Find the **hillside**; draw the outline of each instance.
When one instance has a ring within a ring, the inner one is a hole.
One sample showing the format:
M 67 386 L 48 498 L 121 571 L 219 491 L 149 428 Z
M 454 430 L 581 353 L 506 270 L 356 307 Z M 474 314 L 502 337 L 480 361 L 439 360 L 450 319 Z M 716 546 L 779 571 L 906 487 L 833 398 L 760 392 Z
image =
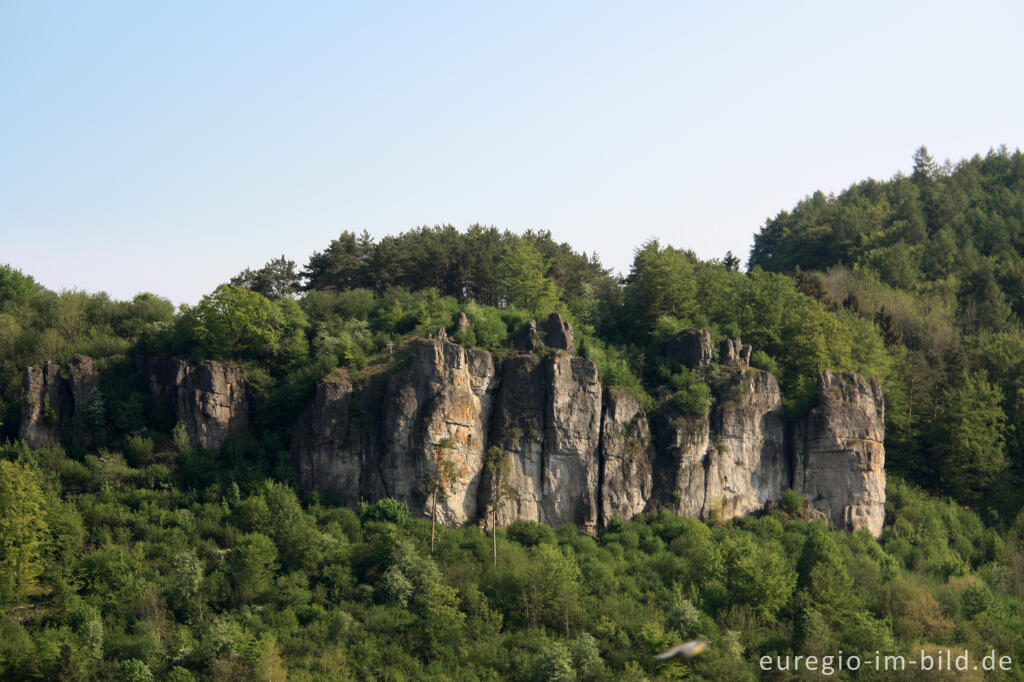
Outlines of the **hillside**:
M 520 679 L 758 679 L 762 655 L 905 654 L 954 647 L 1024 658 L 1024 565 L 1019 538 L 1018 382 L 1024 351 L 1012 285 L 1024 203 L 1021 155 L 1001 152 L 940 169 L 921 151 L 914 177 L 859 184 L 837 197 L 814 196 L 764 225 L 744 274 L 733 256 L 703 262 L 691 252 L 651 240 L 639 246 L 629 275 L 615 278 L 598 260 L 540 232 L 518 235 L 486 227 L 424 227 L 378 241 L 344 232 L 300 268 L 282 257 L 238 274 L 193 305 L 179 308 L 151 293 L 116 302 L 101 294 L 48 291 L 15 267 L 0 266 L 0 540 L 1 676 L 5 679 Z M 692 668 L 652 658 L 678 641 L 698 636 L 711 643 Z M 936 246 L 949 238 L 957 252 L 940 268 Z

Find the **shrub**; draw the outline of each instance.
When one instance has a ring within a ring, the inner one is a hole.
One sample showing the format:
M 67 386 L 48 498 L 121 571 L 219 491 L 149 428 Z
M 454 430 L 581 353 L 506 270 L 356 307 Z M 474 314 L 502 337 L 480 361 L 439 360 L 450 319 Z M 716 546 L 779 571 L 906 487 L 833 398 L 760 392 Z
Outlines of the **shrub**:
M 804 511 L 805 501 L 802 495 L 799 491 L 792 489 L 788 489 L 783 493 L 782 500 L 782 505 L 785 510 L 792 514 L 800 514 Z
M 410 516 L 409 508 L 405 502 L 390 498 L 385 498 L 375 503 L 371 504 L 364 502 L 360 504 L 360 519 L 364 524 L 372 521 L 393 523 L 397 525 L 403 525 L 409 520 Z

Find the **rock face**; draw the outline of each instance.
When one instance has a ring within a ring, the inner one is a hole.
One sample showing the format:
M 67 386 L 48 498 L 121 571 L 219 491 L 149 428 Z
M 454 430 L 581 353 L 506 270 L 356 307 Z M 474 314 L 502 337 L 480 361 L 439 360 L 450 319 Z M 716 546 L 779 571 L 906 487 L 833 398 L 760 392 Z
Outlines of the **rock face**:
M 798 489 L 836 525 L 880 532 L 884 489 L 881 394 L 877 384 L 854 375 L 823 374 L 820 403 L 802 426 L 788 425 L 774 376 L 747 366 L 751 349 L 734 338 L 718 351 L 726 362 L 708 370 L 715 400 L 708 414 L 688 416 L 666 402 L 650 424 L 638 401 L 618 388 L 602 390 L 595 364 L 565 351 L 543 357 L 531 352 L 514 353 L 497 365 L 488 352 L 466 349 L 438 338 L 412 343 L 407 369 L 356 388 L 342 371 L 324 378 L 296 429 L 293 452 L 302 488 L 335 494 L 348 504 L 390 496 L 407 501 L 416 514 L 429 516 L 429 502 L 422 480 L 435 471 L 439 454 L 456 464 L 456 479 L 438 506 L 438 519 L 448 524 L 489 523 L 491 491 L 483 471 L 484 455 L 493 444 L 510 453 L 508 484 L 516 493 L 496 514 L 499 526 L 521 518 L 555 526 L 570 523 L 590 533 L 616 516 L 626 519 L 643 512 L 662 509 L 693 516 L 727 519 L 770 508 L 789 487 Z M 687 330 L 664 346 L 674 360 L 697 370 L 713 362 L 713 347 L 707 330 Z M 551 317 L 544 326 L 544 347 L 571 346 L 563 319 Z M 536 323 L 523 327 L 520 348 L 543 348 Z M 439 453 L 437 444 L 451 440 L 451 447 Z
M 59 442 L 62 436 L 66 434 L 72 417 L 84 411 L 98 394 L 98 375 L 93 359 L 83 355 L 74 355 L 71 360 L 66 377 L 61 376 L 61 366 L 51 362 L 44 363 L 42 367 L 26 367 L 23 383 L 24 389 L 19 436 L 31 448 L 44 448 Z
M 654 447 L 647 419 L 638 401 L 618 388 L 613 387 L 605 390 L 602 414 L 600 454 L 601 473 L 600 480 L 600 516 L 604 522 L 616 516 L 627 519 L 646 510 L 651 499 L 653 484 Z
M 481 350 L 467 350 L 458 345 L 440 340 L 415 342 L 412 347 L 409 369 L 392 377 L 388 384 L 383 412 L 383 441 L 379 469 L 386 495 L 409 501 L 414 508 L 426 507 L 427 501 L 422 484 L 424 477 L 437 473 L 437 458 L 442 457 L 454 463 L 456 478 L 445 498 L 438 502 L 438 520 L 451 525 L 462 525 L 477 518 L 477 495 L 487 443 L 486 428 L 490 420 L 495 371 L 491 354 Z M 449 441 L 452 447 L 445 449 L 438 445 Z
M 183 423 L 192 442 L 205 449 L 218 449 L 227 436 L 245 434 L 249 423 L 249 405 L 247 385 L 243 369 L 218 362 L 207 361 L 197 365 L 185 360 L 162 356 L 153 357 L 141 355 L 136 357 L 136 368 L 146 381 L 155 398 L 170 401 L 177 419 Z
M 790 487 L 791 474 L 788 454 L 786 450 L 786 422 L 778 385 L 774 376 L 764 371 L 747 369 L 734 373 L 721 389 L 717 407 L 712 409 L 711 428 L 715 436 L 714 451 L 709 453 L 703 515 L 733 518 L 762 509 L 768 501 L 780 499 L 783 492 Z
M 599 470 L 598 455 L 601 415 L 601 390 L 596 364 L 584 358 L 561 355 L 548 361 L 545 366 L 547 395 L 545 412 L 542 522 L 555 526 L 573 523 L 587 531 L 596 530 L 598 520 L 597 497 Z
M 570 354 L 574 352 L 574 330 L 571 324 L 564 320 L 558 312 L 552 312 L 545 324 L 545 344 L 551 348 L 567 350 Z
M 856 374 L 825 372 L 819 376 L 817 404 L 797 431 L 795 439 L 794 488 L 801 492 L 809 504 L 824 513 L 835 526 L 852 530 L 865 528 L 876 537 L 880 535 L 884 519 L 885 489 L 884 458 L 884 402 L 879 383 Z
M 678 333 L 675 337 L 661 344 L 659 354 L 670 360 L 680 363 L 690 369 L 694 369 L 711 364 L 713 357 L 713 349 L 710 331 L 706 329 L 688 329 Z
M 747 369 L 733 372 L 719 389 L 716 404 L 708 415 L 683 415 L 672 406 L 661 411 L 656 422 L 658 498 L 660 505 L 679 514 L 720 519 L 728 519 L 760 510 L 769 500 L 778 500 L 784 490 L 790 487 L 790 468 L 786 446 L 786 423 L 777 381 L 770 373 Z

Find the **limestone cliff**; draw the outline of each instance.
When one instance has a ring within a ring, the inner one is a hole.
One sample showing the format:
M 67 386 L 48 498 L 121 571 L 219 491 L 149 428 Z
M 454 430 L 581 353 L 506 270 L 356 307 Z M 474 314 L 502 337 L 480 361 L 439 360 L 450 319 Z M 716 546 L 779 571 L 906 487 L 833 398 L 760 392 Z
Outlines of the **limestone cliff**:
M 389 496 L 404 500 L 421 518 L 430 512 L 424 480 L 437 474 L 440 458 L 452 463 L 455 473 L 438 504 L 438 520 L 451 526 L 485 521 L 492 496 L 482 468 L 486 451 L 496 444 L 510 456 L 508 483 L 515 493 L 496 516 L 502 526 L 520 518 L 553 525 L 572 524 L 590 533 L 615 517 L 627 519 L 639 513 L 665 509 L 681 514 L 723 520 L 760 511 L 792 487 L 803 493 L 810 506 L 836 526 L 880 534 L 884 516 L 884 403 L 878 382 L 855 375 L 826 372 L 819 377 L 817 404 L 799 424 L 788 423 L 773 375 L 750 367 L 751 347 L 729 338 L 715 346 L 707 329 L 685 330 L 659 348 L 665 358 L 698 373 L 712 385 L 712 404 L 707 414 L 682 414 L 671 400 L 660 406 L 651 424 L 639 401 L 618 388 L 602 389 L 596 364 L 574 354 L 573 328 L 555 313 L 543 325 L 525 324 L 519 336 L 524 350 L 496 362 L 490 353 L 448 342 L 446 333 L 412 342 L 393 373 L 368 374 L 356 382 L 342 369 L 322 378 L 293 432 L 292 455 L 302 489 L 332 494 L 348 505 Z M 219 362 L 196 363 L 169 357 L 137 356 L 135 365 L 156 398 L 167 401 L 195 444 L 213 450 L 230 434 L 245 435 L 249 424 L 250 399 L 243 369 Z M 32 447 L 45 447 L 66 435 L 72 417 L 86 409 L 98 396 L 98 374 L 90 358 L 76 355 L 66 372 L 53 363 L 27 368 L 20 435 Z
M 436 458 L 441 457 L 455 464 L 456 479 L 438 505 L 438 519 L 454 526 L 475 520 L 477 513 L 477 497 L 487 440 L 486 428 L 490 421 L 495 372 L 492 356 L 486 351 L 465 349 L 458 345 L 441 340 L 420 340 L 412 345 L 409 369 L 393 376 L 388 383 L 382 411 L 383 439 L 379 468 L 385 492 L 390 496 L 411 502 L 414 508 L 425 508 L 426 502 L 422 484 L 423 479 L 437 471 Z M 439 446 L 449 440 L 452 446 L 444 450 Z
M 602 391 L 595 364 L 562 349 L 551 354 L 550 342 L 572 347 L 562 320 L 554 316 L 540 329 L 534 322 L 522 328 L 519 347 L 545 349 L 546 358 L 532 352 L 513 353 L 497 366 L 488 352 L 465 349 L 442 338 L 414 341 L 406 369 L 355 390 L 343 372 L 324 378 L 295 432 L 293 451 L 303 489 L 331 492 L 349 503 L 392 496 L 408 501 L 416 514 L 428 514 L 422 480 L 435 469 L 436 444 L 450 438 L 454 446 L 442 455 L 456 463 L 458 477 L 439 506 L 439 519 L 454 526 L 486 520 L 491 496 L 481 468 L 488 446 L 497 445 L 510 453 L 509 484 L 516 494 L 496 515 L 500 526 L 519 518 L 555 525 L 570 523 L 590 533 L 616 515 L 622 518 L 657 509 L 706 518 L 727 519 L 759 511 L 779 500 L 785 490 L 795 486 L 836 525 L 880 531 L 885 476 L 881 468 L 882 402 L 878 384 L 853 375 L 824 375 L 819 405 L 799 428 L 788 425 L 777 382 L 770 373 L 748 367 L 751 348 L 732 338 L 714 347 L 706 330 L 685 330 L 663 348 L 674 361 L 708 374 L 715 390 L 712 408 L 706 415 L 683 415 L 669 402 L 657 411 L 653 429 L 638 401 L 615 387 Z
M 601 474 L 600 479 L 600 517 L 606 522 L 615 516 L 626 519 L 646 510 L 651 499 L 653 488 L 654 447 L 647 419 L 637 399 L 617 388 L 611 387 L 605 391 L 602 415 L 600 453 Z
M 884 519 L 885 491 L 884 456 L 884 402 L 879 382 L 854 374 L 824 372 L 819 376 L 817 404 L 796 431 L 794 461 L 794 488 L 801 491 L 808 503 L 825 514 L 835 526 L 852 530 L 864 528 L 876 536 L 880 535 Z
M 177 419 L 183 423 L 192 442 L 202 448 L 217 449 L 229 434 L 243 435 L 248 429 L 250 408 L 245 374 L 241 368 L 218 362 L 208 361 L 198 364 L 172 357 L 138 355 L 136 359 L 136 368 L 146 382 L 155 398 L 169 401 Z
M 98 375 L 93 359 L 83 355 L 74 355 L 64 377 L 58 364 L 47 361 L 40 367 L 26 367 L 23 383 L 24 390 L 19 435 L 31 448 L 43 448 L 55 444 L 66 434 L 73 416 L 85 411 L 98 393 Z

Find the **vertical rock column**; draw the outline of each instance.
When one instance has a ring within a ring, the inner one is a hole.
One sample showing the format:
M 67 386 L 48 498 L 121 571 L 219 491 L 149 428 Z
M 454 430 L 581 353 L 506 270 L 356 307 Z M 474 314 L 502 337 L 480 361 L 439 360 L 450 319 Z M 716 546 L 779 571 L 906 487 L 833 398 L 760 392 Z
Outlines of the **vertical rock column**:
M 601 390 L 596 365 L 584 358 L 559 355 L 551 360 L 546 367 L 548 393 L 544 439 L 543 522 L 556 527 L 571 522 L 587 532 L 596 532 L 598 518 L 597 497 L 599 470 L 598 453 L 601 413 Z
M 885 490 L 884 455 L 884 401 L 878 380 L 865 378 L 857 374 L 824 372 L 819 375 L 817 403 L 798 430 L 795 438 L 794 487 L 801 491 L 808 503 L 825 514 L 836 527 L 852 530 L 864 528 L 877 537 L 881 534 L 884 517 Z
M 652 491 L 652 466 L 654 458 L 654 448 L 647 419 L 638 401 L 618 388 L 610 387 L 604 393 L 604 397 L 600 444 L 601 479 L 600 496 L 600 518 L 602 526 L 615 516 L 626 520 L 646 510 Z

